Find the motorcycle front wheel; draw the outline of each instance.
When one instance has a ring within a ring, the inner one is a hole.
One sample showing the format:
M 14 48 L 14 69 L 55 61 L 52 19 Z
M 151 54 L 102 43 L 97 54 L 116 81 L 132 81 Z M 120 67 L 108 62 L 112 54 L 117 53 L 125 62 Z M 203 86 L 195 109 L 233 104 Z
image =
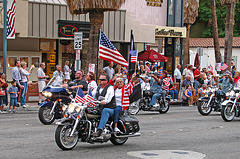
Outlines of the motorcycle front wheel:
M 208 101 L 202 101 L 198 103 L 198 110 L 201 115 L 206 116 L 210 114 L 212 110 L 212 107 L 208 105 Z
M 138 100 L 134 102 L 129 105 L 129 112 L 131 115 L 135 115 L 139 112 L 140 108 L 140 104 L 139 106 L 140 102 L 141 99 Z
M 74 133 L 73 136 L 70 136 L 71 132 L 73 128 L 73 126 L 69 125 L 59 125 L 56 130 L 55 133 L 55 140 L 59 148 L 61 148 L 63 150 L 70 150 L 74 148 L 77 144 L 78 140 L 78 135 Z
M 234 109 L 231 113 L 232 108 L 232 104 L 230 103 L 229 103 L 224 107 L 222 107 L 221 114 L 223 120 L 227 122 L 229 122 L 233 120 L 235 116 L 235 111 Z
M 163 103 L 159 103 L 160 105 L 159 112 L 160 114 L 164 114 L 168 112 L 170 106 L 169 101 L 170 100 L 165 100 L 164 103 L 165 101 L 165 106 Z
M 52 114 L 50 114 L 52 108 L 50 107 L 40 107 L 39 110 L 39 114 L 38 112 L 39 118 L 39 120 L 45 125 L 49 125 L 53 123 L 55 119 L 55 117 L 54 113 Z

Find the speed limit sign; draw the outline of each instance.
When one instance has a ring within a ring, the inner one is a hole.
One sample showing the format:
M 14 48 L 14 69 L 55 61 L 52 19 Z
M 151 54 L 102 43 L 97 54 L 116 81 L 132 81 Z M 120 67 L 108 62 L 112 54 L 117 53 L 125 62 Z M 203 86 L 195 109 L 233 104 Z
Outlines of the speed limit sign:
M 74 49 L 77 50 L 81 50 L 82 48 L 82 37 L 83 33 L 81 32 L 75 32 L 74 35 Z

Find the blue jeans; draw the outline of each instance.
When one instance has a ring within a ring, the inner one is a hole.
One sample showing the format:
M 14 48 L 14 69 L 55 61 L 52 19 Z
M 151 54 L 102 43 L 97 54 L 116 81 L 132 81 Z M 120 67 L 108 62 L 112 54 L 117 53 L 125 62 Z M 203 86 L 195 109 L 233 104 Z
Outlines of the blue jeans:
M 170 96 L 171 94 L 172 99 L 177 99 L 177 97 L 178 91 L 176 90 L 169 90 Z
M 28 86 L 27 82 L 23 82 L 21 83 L 24 87 L 21 91 L 21 106 L 25 105 L 26 99 L 27 88 Z
M 198 92 L 199 82 L 196 80 L 194 80 L 194 88 L 196 91 L 197 92 Z
M 0 96 L 0 106 L 4 106 L 4 101 L 3 103 L 4 96 Z
M 17 106 L 17 98 L 10 98 L 10 106 Z
M 114 115 L 114 109 L 106 108 L 104 108 L 101 113 L 101 118 L 98 128 L 99 129 L 103 130 L 109 118 L 110 117 Z
M 161 94 L 159 93 L 155 93 L 155 95 L 154 93 L 150 102 L 150 105 L 152 106 L 157 102 L 155 101 L 161 97 Z
M 121 106 L 117 106 L 114 110 L 114 122 L 117 123 L 118 121 L 119 115 L 122 111 L 123 113 L 122 107 Z

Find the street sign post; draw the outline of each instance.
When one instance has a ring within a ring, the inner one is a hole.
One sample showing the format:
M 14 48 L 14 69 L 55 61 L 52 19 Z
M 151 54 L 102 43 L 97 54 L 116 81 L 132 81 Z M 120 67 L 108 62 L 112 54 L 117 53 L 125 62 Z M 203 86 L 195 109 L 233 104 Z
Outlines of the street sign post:
M 76 51 L 76 58 L 75 69 L 76 71 L 80 70 L 80 50 L 82 50 L 82 43 L 83 33 L 81 32 L 75 32 L 74 35 L 74 48 Z

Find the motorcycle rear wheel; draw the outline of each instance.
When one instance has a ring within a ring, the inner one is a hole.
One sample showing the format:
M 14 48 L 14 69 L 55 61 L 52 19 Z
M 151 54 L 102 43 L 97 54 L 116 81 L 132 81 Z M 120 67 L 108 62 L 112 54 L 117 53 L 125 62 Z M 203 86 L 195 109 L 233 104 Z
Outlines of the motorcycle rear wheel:
M 210 106 L 206 107 L 208 103 L 208 101 L 202 101 L 198 103 L 198 110 L 201 115 L 206 116 L 210 114 L 212 110 L 212 107 Z
M 135 115 L 139 112 L 140 108 L 140 100 L 142 99 L 140 99 L 134 102 L 129 105 L 129 110 L 128 110 L 131 115 Z
M 165 102 L 165 106 L 162 102 L 162 104 L 158 103 L 160 104 L 159 112 L 160 114 L 164 114 L 168 112 L 170 105 L 168 100 L 163 101 Z
M 52 116 L 50 113 L 51 109 L 51 107 L 40 107 L 39 110 L 38 114 L 39 116 L 39 120 L 45 125 L 49 125 L 53 123 L 55 119 L 55 116 L 53 112 Z
M 110 140 L 112 144 L 117 145 L 123 145 L 128 139 L 128 137 L 122 138 L 118 138 L 114 135 L 112 135 L 112 138 Z M 124 123 L 119 121 L 118 126 L 118 127 L 121 132 L 126 133 L 126 126 L 123 126 L 125 125 L 120 123 Z
M 56 130 L 55 133 L 55 140 L 59 148 L 61 148 L 63 150 L 70 150 L 72 149 L 77 145 L 78 141 L 78 135 L 74 133 L 72 137 L 69 136 L 71 132 L 71 131 L 73 128 L 73 126 L 69 125 L 59 125 Z
M 233 120 L 235 116 L 235 110 L 232 112 L 230 112 L 232 108 L 232 104 L 230 103 L 229 103 L 224 107 L 222 107 L 221 114 L 223 120 L 227 122 L 229 122 Z

